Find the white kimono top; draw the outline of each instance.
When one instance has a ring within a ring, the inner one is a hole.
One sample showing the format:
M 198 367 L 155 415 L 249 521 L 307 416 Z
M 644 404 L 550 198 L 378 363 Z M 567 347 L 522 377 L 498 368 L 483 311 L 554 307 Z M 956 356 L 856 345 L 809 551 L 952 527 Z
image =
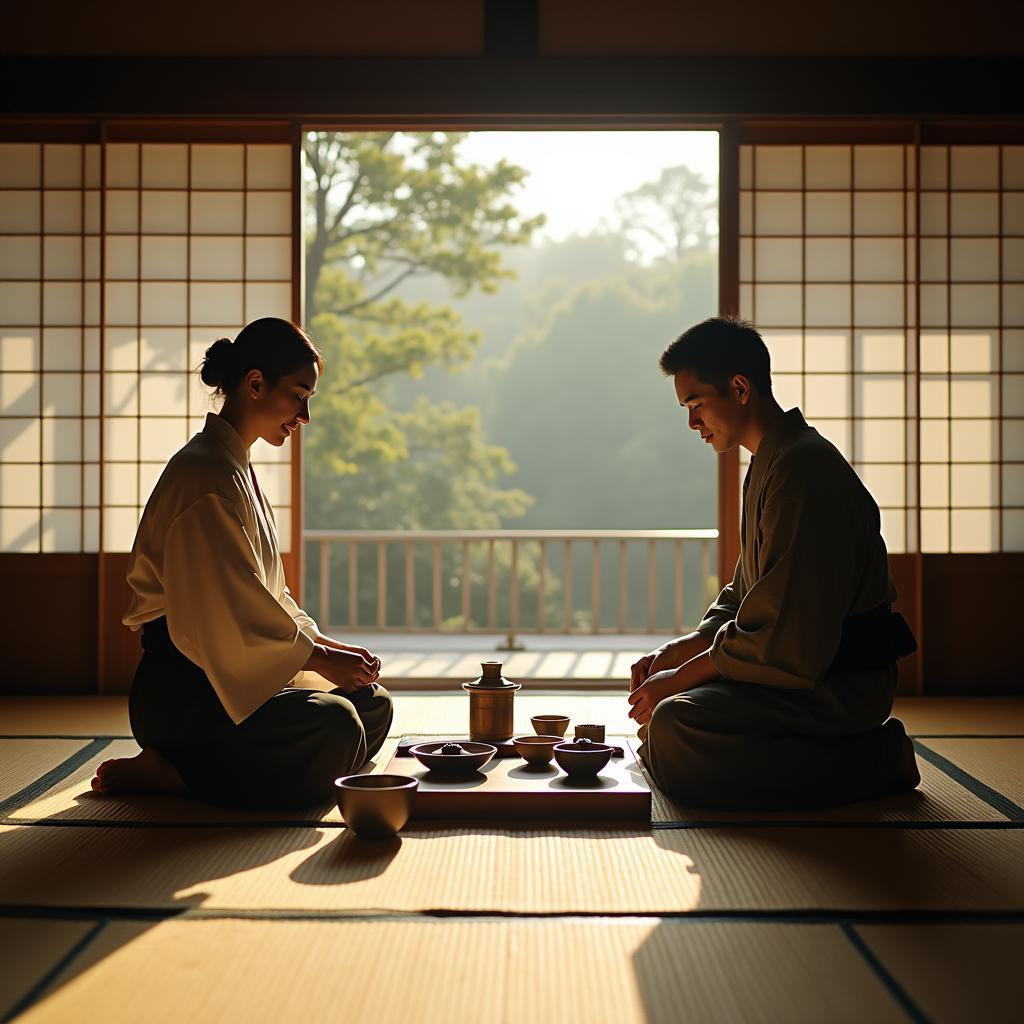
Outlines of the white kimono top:
M 221 416 L 210 413 L 204 428 L 170 459 L 147 502 L 130 557 L 127 577 L 134 594 L 122 622 L 136 631 L 145 623 L 165 615 L 171 640 L 186 657 L 204 670 L 228 714 L 237 725 L 294 678 L 311 655 L 319 627 L 295 602 L 286 585 L 272 508 L 254 484 L 248 453 L 235 429 Z

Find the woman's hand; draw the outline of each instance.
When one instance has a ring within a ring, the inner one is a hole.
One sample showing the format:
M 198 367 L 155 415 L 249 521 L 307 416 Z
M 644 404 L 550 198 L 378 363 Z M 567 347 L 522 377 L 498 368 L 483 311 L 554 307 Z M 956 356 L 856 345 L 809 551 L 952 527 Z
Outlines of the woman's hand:
M 347 644 L 319 633 L 316 640 L 317 644 L 334 651 L 344 651 L 358 654 L 374 667 L 379 675 L 381 665 L 381 659 L 373 654 L 366 648 L 356 645 Z
M 371 656 L 367 658 L 355 651 L 332 648 L 317 644 L 305 667 L 318 673 L 334 686 L 346 693 L 351 693 L 376 681 L 378 677 L 380 664 L 379 660 Z
M 371 664 L 375 662 L 379 669 L 380 663 L 380 658 L 374 655 L 367 649 L 357 645 L 339 644 L 339 649 L 358 654 Z

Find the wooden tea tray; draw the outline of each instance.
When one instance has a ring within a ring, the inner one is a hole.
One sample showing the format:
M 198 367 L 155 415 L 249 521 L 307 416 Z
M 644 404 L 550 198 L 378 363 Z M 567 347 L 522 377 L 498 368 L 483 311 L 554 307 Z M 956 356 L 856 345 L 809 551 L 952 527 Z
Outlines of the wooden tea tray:
M 575 827 L 627 822 L 648 826 L 651 814 L 651 792 L 631 751 L 626 744 L 624 756 L 614 757 L 595 779 L 580 781 L 571 780 L 554 762 L 540 769 L 530 768 L 521 758 L 495 758 L 479 772 L 470 776 L 448 777 L 427 770 L 408 754 L 394 754 L 385 773 L 410 776 L 420 780 L 412 818 L 419 821 L 476 821 L 499 825 L 507 822 L 540 821 L 571 822 Z M 615 743 L 622 746 L 621 737 Z
M 411 748 L 421 743 L 449 741 L 459 743 L 470 742 L 469 737 L 463 736 L 420 735 L 420 736 L 403 735 L 400 739 L 395 756 L 412 758 Z M 521 758 L 511 739 L 508 740 L 493 740 L 479 741 L 488 743 L 496 748 L 495 758 Z M 613 748 L 613 759 L 623 757 L 628 749 L 620 738 L 610 738 L 609 743 Z M 573 742 L 571 737 L 564 742 Z

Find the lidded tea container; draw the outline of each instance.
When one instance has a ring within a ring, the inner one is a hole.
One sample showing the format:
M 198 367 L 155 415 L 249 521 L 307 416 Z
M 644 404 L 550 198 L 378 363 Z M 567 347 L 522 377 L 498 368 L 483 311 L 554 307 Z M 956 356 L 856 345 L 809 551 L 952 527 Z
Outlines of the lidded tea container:
M 502 663 L 494 661 L 481 663 L 482 675 L 477 680 L 463 684 L 463 688 L 470 694 L 470 738 L 477 741 L 508 740 L 513 736 L 513 697 L 521 685 L 504 678 L 501 674 Z

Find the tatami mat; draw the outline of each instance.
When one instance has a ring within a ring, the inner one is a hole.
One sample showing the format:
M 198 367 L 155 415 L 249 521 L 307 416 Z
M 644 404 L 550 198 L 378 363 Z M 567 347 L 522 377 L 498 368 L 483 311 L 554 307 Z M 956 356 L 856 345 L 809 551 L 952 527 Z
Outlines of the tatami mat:
M 86 738 L 70 740 L 17 738 L 0 740 L 0 806 L 78 751 L 86 747 L 89 742 Z
M 1020 987 L 1021 954 L 1024 949 L 1024 924 L 997 923 L 870 926 L 858 924 L 856 931 L 902 989 L 934 1024 L 972 1024 L 982 1020 L 987 1024 L 1014 1024 L 1022 1019 Z
M 271 1021 L 431 1022 L 528 1020 L 537 1024 L 574 1020 L 623 1024 L 689 1021 L 764 1020 L 769 1006 L 771 1019 L 790 1022 L 901 1022 L 906 1019 L 899 1006 L 838 926 L 738 922 L 572 921 L 348 922 L 192 920 L 156 924 L 111 922 L 49 993 L 22 1019 L 31 1023 L 97 1020 L 108 1022 Z
M 395 841 L 372 843 L 358 840 L 350 831 L 280 828 L 61 828 L 42 826 L 0 826 L 0 904 L 84 907 L 266 909 L 345 911 L 483 911 L 533 913 L 672 913 L 699 910 L 1024 910 L 1024 830 L 738 829 L 589 832 L 522 830 L 406 830 Z
M 757 811 L 741 812 L 727 812 L 685 807 L 650 781 L 652 792 L 652 820 L 656 823 L 706 823 L 751 822 L 817 821 L 866 824 L 882 822 L 936 822 L 943 823 L 966 822 L 1004 822 L 1008 820 L 1005 815 L 966 789 L 944 772 L 923 759 L 919 759 L 921 785 L 914 791 L 878 800 L 825 810 L 772 812 Z M 640 745 L 634 741 L 634 749 Z
M 1024 738 L 1018 739 L 989 738 L 983 739 L 931 738 L 923 742 L 925 746 L 954 764 L 985 785 L 998 792 L 1020 807 L 1024 807 Z
M 276 811 L 254 811 L 227 809 L 185 798 L 136 794 L 120 796 L 101 796 L 92 792 L 90 783 L 100 762 L 110 758 L 134 756 L 140 750 L 134 740 L 113 740 L 100 752 L 46 792 L 10 814 L 7 819 L 14 822 L 39 820 L 107 823 L 114 824 L 195 824 L 252 822 L 257 824 L 274 822 L 315 824 L 329 822 L 340 825 L 342 821 L 336 805 L 330 803 L 318 808 Z M 398 742 L 397 737 L 386 741 L 374 759 L 364 770 L 378 773 L 387 765 Z
M 126 698 L 121 696 L 107 697 L 0 697 L 0 736 L 82 736 L 86 737 L 131 735 Z
M 336 807 L 255 815 L 158 797 L 96 798 L 88 784 L 100 760 L 135 753 L 123 698 L 0 698 L 0 797 L 9 821 L 0 830 L 0 983 L 0 1015 L 43 993 L 20 1020 L 354 1020 L 560 1020 L 671 1022 L 682 1020 L 1019 1020 L 1015 984 L 1024 927 L 1024 702 L 1019 699 L 903 699 L 893 711 L 935 758 L 919 758 L 923 784 L 915 794 L 824 812 L 731 815 L 683 808 L 654 790 L 654 830 L 407 828 L 395 840 L 370 843 L 342 828 Z M 532 713 L 555 713 L 606 725 L 609 735 L 632 733 L 624 694 L 532 691 L 528 686 L 516 696 L 516 732 L 529 733 Z M 397 693 L 393 735 L 370 770 L 383 769 L 401 733 L 458 735 L 468 726 L 468 698 L 455 688 L 451 693 Z M 920 923 L 935 912 L 943 923 Z
M 8 814 L 9 821 L 64 821 L 127 824 L 287 823 L 341 823 L 339 812 L 333 804 L 302 810 L 272 811 L 244 811 L 219 808 L 192 800 L 170 797 L 131 795 L 120 797 L 98 796 L 91 791 L 90 782 L 100 762 L 113 757 L 131 757 L 139 750 L 132 740 L 113 740 L 101 751 L 47 791 Z M 880 822 L 980 822 L 1007 821 L 1007 817 L 928 762 L 921 759 L 922 785 L 916 792 L 882 800 L 819 812 L 720 812 L 686 808 L 652 784 L 652 820 L 659 824 L 676 824 L 748 822 L 821 821 L 861 824 Z M 368 770 L 379 771 L 387 765 L 398 739 L 389 739 Z M 0 740 L 0 759 L 8 744 L 44 743 L 56 741 Z M 53 763 L 63 760 L 55 749 Z M 46 760 L 43 771 L 52 766 Z
M 95 922 L 63 920 L 15 918 L 0 918 L 0 947 L 3 951 L 0 961 L 0 1019 L 4 1019 L 44 981 L 51 970 L 58 966 L 95 928 Z M 70 1019 L 80 1019 L 75 1014 Z
M 65 821 L 122 824 L 295 823 L 342 823 L 335 805 L 299 810 L 275 811 L 244 811 L 224 809 L 182 798 L 136 795 L 119 797 L 97 796 L 89 785 L 98 765 L 108 758 L 133 756 L 139 749 L 133 740 L 113 740 L 68 776 L 6 815 L 9 821 Z M 923 782 L 917 791 L 881 800 L 822 811 L 760 812 L 721 812 L 685 807 L 652 783 L 652 821 L 657 824 L 692 824 L 806 821 L 833 822 L 847 824 L 910 823 L 1006 822 L 1007 816 L 971 792 L 941 769 L 922 758 L 918 759 Z M 962 747 L 999 745 L 998 778 L 987 778 L 986 766 L 996 754 L 979 767 L 980 777 L 996 788 L 1004 785 L 1024 789 L 1014 765 L 1024 765 L 1024 740 L 960 740 L 956 741 L 928 741 L 937 749 L 948 742 L 951 759 L 956 760 Z M 85 742 L 29 740 L 0 740 L 0 764 L 10 751 L 22 751 L 25 766 L 37 765 L 40 774 L 62 761 L 71 752 L 83 746 Z M 398 739 L 389 739 L 367 770 L 380 771 L 387 765 Z M 28 767 L 16 776 L 23 780 L 17 789 L 37 778 Z
M 1019 697 L 927 697 L 921 698 L 897 698 L 892 714 L 903 721 L 908 732 L 914 735 L 1013 735 L 1024 736 L 1024 701 Z

